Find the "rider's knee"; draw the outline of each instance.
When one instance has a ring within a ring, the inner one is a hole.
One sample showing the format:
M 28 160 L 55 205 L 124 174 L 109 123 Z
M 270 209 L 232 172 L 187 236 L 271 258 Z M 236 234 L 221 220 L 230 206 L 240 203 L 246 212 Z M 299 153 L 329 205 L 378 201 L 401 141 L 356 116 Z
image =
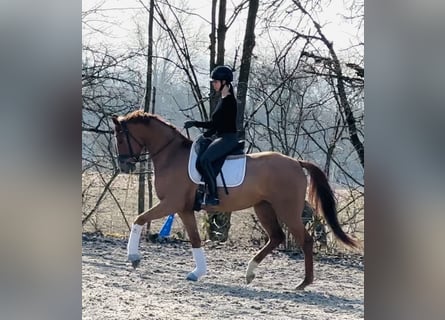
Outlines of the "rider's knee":
M 200 166 L 205 168 L 206 167 L 210 164 L 210 162 L 208 158 L 208 156 L 207 158 L 204 154 L 199 160 L 199 162 Z

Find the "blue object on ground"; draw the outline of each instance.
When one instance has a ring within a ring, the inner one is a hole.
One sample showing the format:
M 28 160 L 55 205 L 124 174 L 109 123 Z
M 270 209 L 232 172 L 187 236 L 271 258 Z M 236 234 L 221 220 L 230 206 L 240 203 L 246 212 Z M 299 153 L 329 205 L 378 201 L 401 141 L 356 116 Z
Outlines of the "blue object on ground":
M 170 214 L 167 218 L 159 233 L 159 236 L 163 238 L 169 237 L 171 233 L 171 230 L 174 219 L 174 215 L 176 214 L 172 213 L 174 214 Z

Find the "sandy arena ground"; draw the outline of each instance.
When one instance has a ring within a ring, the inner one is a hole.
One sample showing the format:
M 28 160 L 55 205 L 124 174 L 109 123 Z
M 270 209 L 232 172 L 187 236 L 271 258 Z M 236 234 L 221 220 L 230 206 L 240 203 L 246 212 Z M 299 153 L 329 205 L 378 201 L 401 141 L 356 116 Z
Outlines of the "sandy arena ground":
M 314 267 L 315 277 L 314 283 L 301 292 L 294 290 L 304 276 L 304 264 L 302 255 L 275 251 L 262 262 L 256 271 L 256 277 L 251 284 L 246 285 L 244 277 L 248 262 L 258 249 L 244 245 L 222 244 L 207 242 L 204 248 L 207 256 L 208 274 L 197 282 L 185 281 L 186 275 L 194 268 L 194 264 L 189 243 L 176 240 L 165 243 L 157 243 L 141 241 L 140 250 L 143 259 L 138 269 L 134 270 L 126 259 L 126 239 L 109 238 L 84 233 L 83 237 L 82 262 L 83 319 L 160 319 L 164 320 L 185 319 L 201 319 L 205 320 L 218 319 L 309 319 L 313 320 L 338 319 L 364 319 L 364 268 L 362 256 L 335 257 L 331 256 L 315 257 Z

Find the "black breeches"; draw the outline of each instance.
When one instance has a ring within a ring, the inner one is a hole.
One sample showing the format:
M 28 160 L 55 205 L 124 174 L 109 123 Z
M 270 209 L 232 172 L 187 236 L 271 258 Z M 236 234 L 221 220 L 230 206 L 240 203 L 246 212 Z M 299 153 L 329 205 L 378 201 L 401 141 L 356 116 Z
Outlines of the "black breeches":
M 201 156 L 200 160 L 200 164 L 208 163 L 212 163 L 217 160 L 225 156 L 237 146 L 238 142 L 236 133 L 232 134 L 225 134 L 217 138 L 210 143 L 206 150 Z
M 224 157 L 236 147 L 238 143 L 237 133 L 229 134 L 224 134 L 212 141 L 204 153 L 200 156 L 199 161 L 199 165 L 203 172 L 204 180 L 209 184 L 209 193 L 216 195 L 216 180 L 217 172 L 214 172 L 213 163 L 218 160 Z

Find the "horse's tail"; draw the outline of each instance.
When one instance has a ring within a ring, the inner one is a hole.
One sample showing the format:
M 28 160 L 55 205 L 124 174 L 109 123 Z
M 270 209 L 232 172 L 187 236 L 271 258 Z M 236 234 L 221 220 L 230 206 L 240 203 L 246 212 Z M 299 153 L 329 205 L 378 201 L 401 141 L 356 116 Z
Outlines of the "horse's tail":
M 310 203 L 315 209 L 318 212 L 319 205 L 321 205 L 322 211 L 325 218 L 335 236 L 345 244 L 351 247 L 357 248 L 358 246 L 357 242 L 346 234 L 345 234 L 340 225 L 337 217 L 336 202 L 333 192 L 323 171 L 315 165 L 309 162 L 299 160 L 300 165 L 308 171 L 310 175 L 310 181 L 308 197 Z

